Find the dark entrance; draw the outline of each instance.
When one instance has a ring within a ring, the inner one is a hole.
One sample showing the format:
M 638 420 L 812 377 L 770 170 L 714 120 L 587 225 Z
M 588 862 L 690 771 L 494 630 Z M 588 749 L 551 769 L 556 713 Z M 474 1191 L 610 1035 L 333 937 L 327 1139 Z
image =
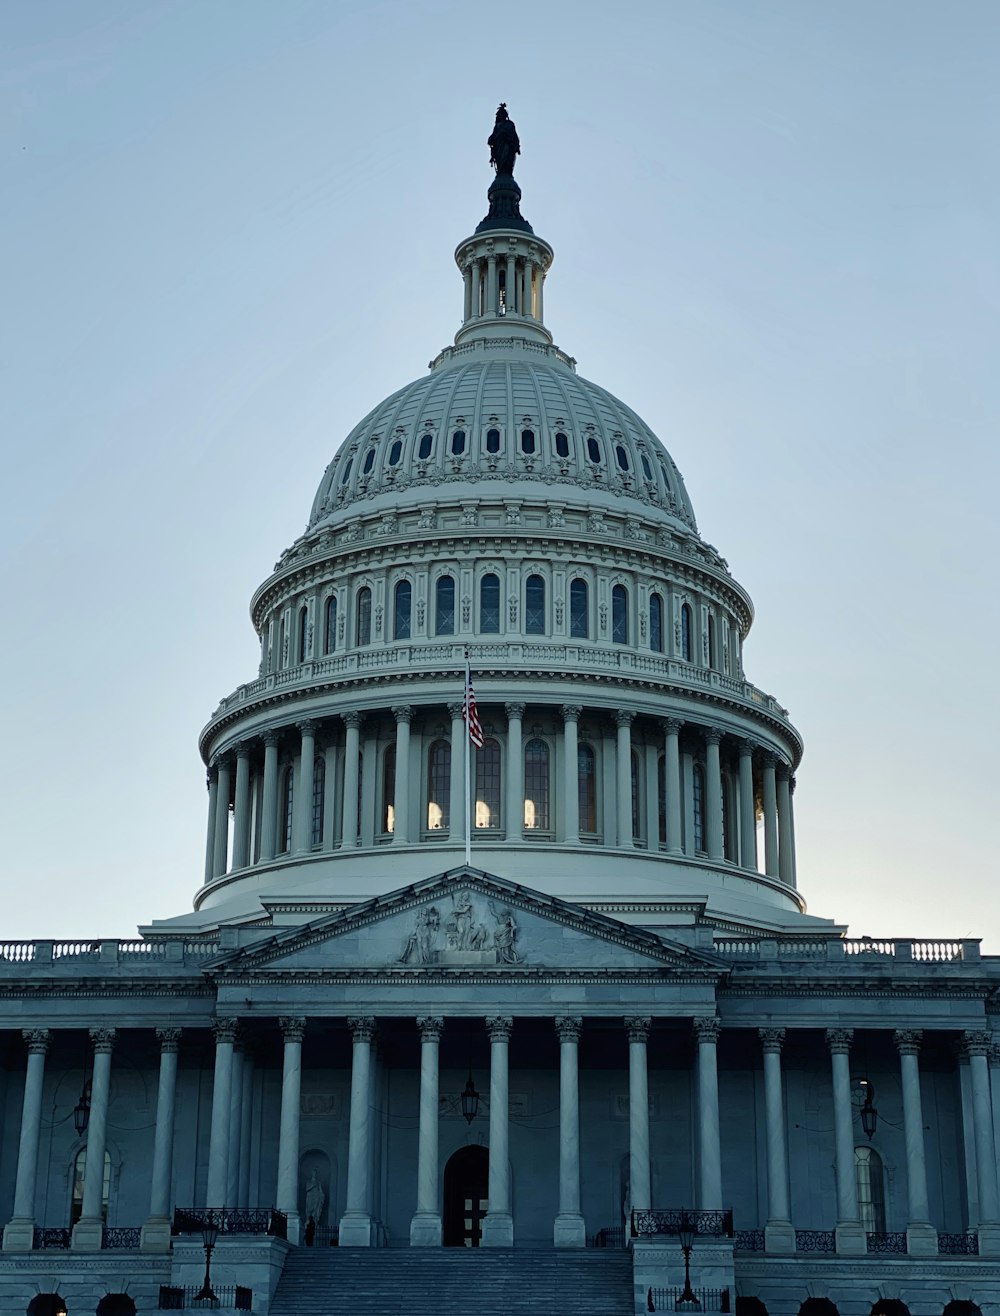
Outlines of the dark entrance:
M 466 1247 L 479 1247 L 482 1239 L 481 1222 L 487 1211 L 489 1154 L 486 1148 L 476 1145 L 462 1147 L 452 1155 L 445 1166 L 444 1183 L 443 1241 L 445 1246 Z

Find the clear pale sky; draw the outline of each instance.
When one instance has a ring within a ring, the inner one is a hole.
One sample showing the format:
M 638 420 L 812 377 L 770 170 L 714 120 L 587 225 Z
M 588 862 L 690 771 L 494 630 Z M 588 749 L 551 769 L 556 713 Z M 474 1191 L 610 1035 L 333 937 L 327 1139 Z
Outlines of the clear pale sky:
M 557 253 L 546 287 L 546 321 L 581 371 L 633 405 L 664 441 L 684 474 L 704 537 L 719 547 L 758 608 L 745 656 L 748 676 L 783 702 L 807 741 L 795 799 L 800 882 L 812 912 L 850 923 L 854 935 L 980 936 L 1000 953 L 997 889 L 998 431 L 1000 8 L 994 0 L 773 0 L 419 2 L 331 0 L 7 0 L 0 9 L 2 311 L 0 315 L 0 559 L 5 599 L 0 820 L 4 937 L 130 936 L 138 923 L 188 910 L 203 869 L 206 795 L 195 737 L 221 696 L 257 673 L 249 595 L 303 527 L 324 466 L 353 425 L 379 399 L 419 374 L 457 329 L 463 290 L 451 253 L 485 213 L 489 134 L 497 101 L 506 99 L 522 139 L 523 211 Z

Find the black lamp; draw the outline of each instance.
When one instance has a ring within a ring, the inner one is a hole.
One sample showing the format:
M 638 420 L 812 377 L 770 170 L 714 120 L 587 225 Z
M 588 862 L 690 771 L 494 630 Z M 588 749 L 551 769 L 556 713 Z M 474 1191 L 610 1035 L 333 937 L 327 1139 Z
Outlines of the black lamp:
M 480 1102 L 480 1095 L 476 1089 L 470 1069 L 466 1085 L 461 1095 L 461 1105 L 462 1113 L 469 1126 L 478 1114 Z
M 678 1234 L 684 1257 L 685 1269 L 685 1280 L 683 1292 L 677 1300 L 675 1310 L 701 1310 L 701 1303 L 691 1288 L 690 1277 L 690 1257 L 696 1231 L 696 1222 L 686 1211 L 682 1213 Z
M 865 1098 L 859 1113 L 863 1130 L 870 1142 L 873 1137 L 877 1127 L 878 1112 L 874 1104 L 874 1089 L 872 1084 L 866 1079 L 861 1082 L 865 1089 Z
M 211 1253 L 217 1242 L 219 1230 L 215 1222 L 213 1211 L 209 1211 L 203 1220 L 201 1229 L 206 1258 L 206 1265 L 204 1281 L 201 1291 L 196 1295 L 195 1301 L 210 1301 L 214 1303 L 218 1301 L 210 1282 L 210 1269 Z
M 78 1137 L 82 1137 L 88 1127 L 91 1104 L 91 1083 L 90 1079 L 85 1079 L 83 1085 L 80 1097 L 73 1111 L 74 1126 Z

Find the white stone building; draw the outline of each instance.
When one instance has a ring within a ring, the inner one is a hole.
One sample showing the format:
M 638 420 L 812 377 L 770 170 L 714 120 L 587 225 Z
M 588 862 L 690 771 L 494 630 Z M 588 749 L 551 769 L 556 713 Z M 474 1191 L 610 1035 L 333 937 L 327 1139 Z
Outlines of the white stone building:
M 465 284 L 462 326 L 426 376 L 393 393 L 354 428 L 322 476 L 306 529 L 253 597 L 261 670 L 221 701 L 200 738 L 210 780 L 206 867 L 191 913 L 144 928 L 138 941 L 0 943 L 2 1081 L 0 1313 L 126 1312 L 192 1302 L 205 1270 L 201 1221 L 220 1227 L 210 1278 L 224 1307 L 339 1312 L 325 1285 L 360 1275 L 375 1310 L 406 1260 L 411 1311 L 431 1285 L 482 1285 L 476 1311 L 513 1311 L 487 1286 L 506 1262 L 543 1311 L 673 1311 L 685 1279 L 680 1230 L 691 1227 L 690 1280 L 703 1308 L 789 1316 L 999 1312 L 1000 960 L 981 958 L 977 940 L 871 942 L 806 912 L 795 861 L 793 791 L 803 743 L 782 705 L 746 679 L 743 657 L 753 606 L 716 549 L 701 539 L 680 473 L 650 428 L 623 403 L 580 375 L 544 325 L 543 288 L 554 250 L 521 218 L 508 124 L 501 115 L 489 214 L 454 253 Z M 466 654 L 474 677 L 483 744 L 469 754 L 463 707 Z M 561 1300 L 542 1301 L 547 1265 L 562 1277 Z M 613 1295 L 587 1307 L 588 1284 L 599 1277 Z

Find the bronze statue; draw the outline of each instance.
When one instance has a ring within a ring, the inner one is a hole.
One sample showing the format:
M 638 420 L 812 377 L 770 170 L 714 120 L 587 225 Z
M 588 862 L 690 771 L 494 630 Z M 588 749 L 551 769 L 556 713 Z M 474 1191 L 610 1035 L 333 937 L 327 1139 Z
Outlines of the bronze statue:
M 496 113 L 494 129 L 488 141 L 491 151 L 490 163 L 495 167 L 497 175 L 512 175 L 516 156 L 520 153 L 519 139 L 513 121 L 509 118 L 505 103 L 501 103 Z

